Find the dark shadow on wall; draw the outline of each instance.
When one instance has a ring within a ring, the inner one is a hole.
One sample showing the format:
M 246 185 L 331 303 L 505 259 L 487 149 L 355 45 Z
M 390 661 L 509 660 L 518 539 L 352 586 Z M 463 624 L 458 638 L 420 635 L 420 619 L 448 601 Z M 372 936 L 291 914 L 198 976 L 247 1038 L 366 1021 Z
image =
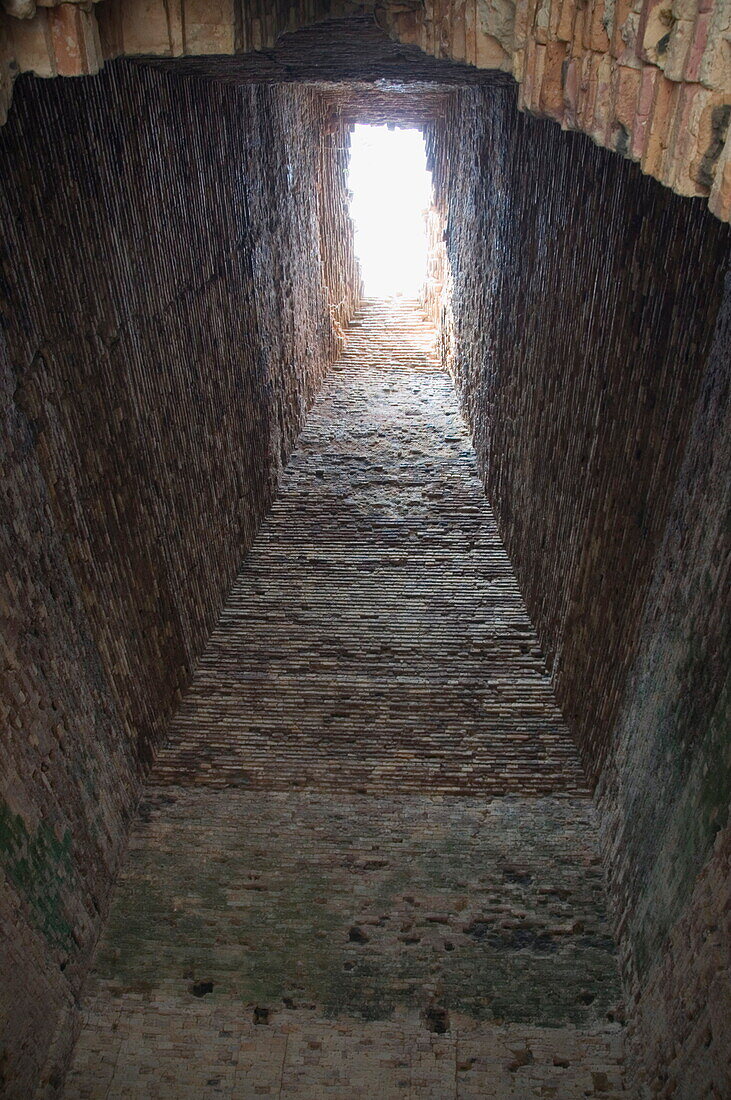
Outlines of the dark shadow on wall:
M 638 167 L 549 122 L 516 113 L 511 91 L 475 88 L 452 97 L 445 122 L 431 127 L 429 139 L 438 203 L 445 216 L 449 300 L 442 300 L 443 340 L 471 427 L 487 490 L 531 616 L 553 668 L 557 698 L 599 792 L 611 892 L 630 999 L 662 956 L 672 924 L 687 906 L 720 827 L 718 782 L 729 784 L 720 778 L 716 734 L 723 711 L 722 634 L 717 616 L 726 591 L 718 539 L 729 469 L 723 466 L 723 405 L 702 398 L 719 353 L 728 374 L 728 347 L 711 355 L 729 248 L 729 231 L 696 200 L 682 199 L 640 173 Z M 637 1070 L 651 1081 L 659 1066 L 658 1043 L 646 1033 L 634 1045 Z M 654 1003 L 658 1019 L 699 980 L 690 963 L 681 990 L 660 989 Z M 677 1030 L 678 1073 L 692 1080 L 690 1039 Z M 708 1060 L 705 1081 L 718 1072 L 722 1040 Z M 704 936 L 696 921 L 691 958 Z M 682 473 L 692 440 L 692 472 Z M 713 480 L 703 488 L 704 471 L 714 469 Z
M 41 1072 L 59 1020 L 58 1043 L 69 1045 L 69 1020 L 107 899 L 141 781 L 246 550 L 250 546 L 324 372 L 338 350 L 322 275 L 318 194 L 326 111 L 314 92 L 305 89 L 233 88 L 116 62 L 95 78 L 66 81 L 19 80 L 11 116 L 0 132 L 3 332 L 5 338 L 2 571 L 10 592 L 4 600 L 4 699 L 9 699 L 9 735 L 3 742 L 2 858 L 10 884 L 1 904 L 13 944 L 2 960 L 5 1094 L 27 1096 Z M 325 196 L 324 211 L 344 208 L 345 195 Z M 345 188 L 337 165 L 326 181 L 329 188 Z

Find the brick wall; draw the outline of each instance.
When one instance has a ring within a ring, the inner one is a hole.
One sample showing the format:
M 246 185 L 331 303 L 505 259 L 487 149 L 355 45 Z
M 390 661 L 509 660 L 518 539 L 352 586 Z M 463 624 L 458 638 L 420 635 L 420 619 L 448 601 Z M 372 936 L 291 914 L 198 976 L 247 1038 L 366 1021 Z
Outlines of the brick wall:
M 671 927 L 684 911 L 722 821 L 730 785 L 722 758 L 724 637 L 719 618 L 726 567 L 719 535 L 725 469 L 720 442 L 725 403 L 718 379 L 728 371 L 728 344 L 721 331 L 715 346 L 715 390 L 706 376 L 728 249 L 728 233 L 697 204 L 679 199 L 582 137 L 561 133 L 545 122 L 514 114 L 510 92 L 494 89 L 460 91 L 444 125 L 433 127 L 429 137 L 439 207 L 445 212 L 449 303 L 443 301 L 442 347 L 462 393 L 489 496 L 531 615 L 552 667 L 558 699 L 599 789 L 612 894 L 628 989 L 634 998 L 659 960 Z M 654 1054 L 637 1025 L 635 1061 L 652 1078 Z
M 729 670 L 731 666 L 731 634 L 724 594 L 729 591 L 728 519 L 731 503 L 731 370 L 731 278 L 729 274 L 711 351 L 695 406 L 689 416 L 689 436 L 638 630 L 639 646 L 614 727 L 614 752 L 597 791 L 604 828 L 605 858 L 623 934 L 623 967 L 632 997 L 629 1054 L 652 1096 L 723 1096 L 731 1086 L 731 1036 L 729 938 L 731 931 L 731 834 L 728 817 L 731 789 L 731 747 L 729 743 Z
M 3 457 L 2 502 L 3 722 L 11 735 L 2 739 L 2 932 L 8 946 L 2 978 L 4 1095 L 27 1096 L 58 1031 L 59 1059 L 70 1037 L 74 1001 L 102 917 L 144 771 L 269 502 L 313 395 L 338 346 L 322 275 L 315 172 L 339 141 L 324 129 L 325 110 L 313 93 L 289 89 L 225 89 L 200 80 L 164 75 L 120 62 L 94 80 L 48 83 L 28 78 L 19 83 L 12 117 L 0 135 L 2 166 Z M 341 156 L 324 182 L 320 208 L 343 215 Z M 348 248 L 329 260 L 331 282 L 348 283 Z
M 591 136 L 595 142 L 642 164 L 642 170 L 681 194 L 704 196 L 719 219 L 731 219 L 731 67 L 729 63 L 729 5 L 721 0 L 453 0 L 385 0 L 356 4 L 349 0 L 272 0 L 265 4 L 226 0 L 213 4 L 204 0 L 150 0 L 143 6 L 123 0 L 107 0 L 93 5 L 46 0 L 36 9 L 36 0 L 4 0 L 0 21 L 0 117 L 6 110 L 16 72 L 29 70 L 48 77 L 97 72 L 107 59 L 123 55 L 214 58 L 260 53 L 268 67 L 279 38 L 318 23 L 354 21 L 354 34 L 363 13 L 407 50 L 414 46 L 426 55 L 488 72 L 513 74 L 520 87 L 519 107 Z

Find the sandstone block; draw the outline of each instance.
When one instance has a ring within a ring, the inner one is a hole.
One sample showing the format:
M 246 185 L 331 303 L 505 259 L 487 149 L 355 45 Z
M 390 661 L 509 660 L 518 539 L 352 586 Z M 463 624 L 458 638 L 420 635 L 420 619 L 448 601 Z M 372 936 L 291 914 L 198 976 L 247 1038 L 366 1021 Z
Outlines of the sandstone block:
M 573 57 L 566 62 L 563 87 L 564 99 L 564 124 L 566 128 L 576 128 L 577 122 L 577 114 L 580 86 L 580 63 Z
M 103 59 L 96 21 L 94 13 L 83 10 L 74 4 L 64 3 L 48 11 L 51 39 L 58 75 L 65 76 L 87 75 L 98 72 L 103 63 Z
M 685 80 L 696 81 L 700 80 L 701 66 L 708 41 L 711 16 L 709 12 L 700 12 L 695 21 L 690 42 L 688 46 L 683 76 Z
M 715 215 L 725 221 L 731 220 L 731 128 L 716 165 L 709 200 L 709 207 Z
M 183 0 L 185 25 L 185 52 L 190 55 L 223 54 L 230 54 L 234 52 L 234 9 L 233 0 Z
M 731 94 L 731 4 L 718 2 L 713 7 L 710 13 L 710 20 L 708 32 L 708 38 L 700 65 L 700 79 L 703 84 L 715 90 Z
M 557 121 L 562 121 L 564 111 L 563 66 L 566 59 L 566 46 L 564 42 L 555 41 L 548 44 L 545 49 L 543 76 L 540 91 L 539 108 L 542 113 Z
M 58 72 L 48 16 L 45 11 L 40 11 L 33 20 L 14 21 L 7 31 L 11 43 L 11 47 L 19 71 L 33 72 L 42 77 L 56 76 Z
M 652 109 L 649 119 L 641 162 L 643 171 L 649 174 L 658 176 L 661 170 L 668 139 L 668 131 L 674 115 L 676 98 L 680 86 L 661 75 L 655 80 Z
M 668 0 L 645 0 L 640 20 L 636 47 L 638 55 L 641 60 L 655 64 L 661 65 L 669 34 L 673 26 L 672 10 Z
M 556 37 L 569 43 L 572 39 L 573 33 L 573 27 L 576 10 L 575 0 L 561 0 L 560 9 L 560 16 L 556 30 Z
M 661 66 L 667 78 L 677 81 L 683 81 L 689 55 L 695 32 L 695 23 L 688 20 L 678 20 L 674 24 L 668 38 L 667 45 L 664 55 L 661 59 Z
M 615 66 L 612 78 L 612 117 L 610 131 L 612 144 L 616 151 L 626 156 L 630 155 L 632 137 L 642 79 L 642 75 L 638 70 L 621 66 Z
M 632 135 L 630 149 L 630 154 L 633 160 L 641 160 L 644 153 L 649 133 L 650 122 L 656 93 L 656 84 L 660 77 L 660 71 L 652 66 L 644 66 L 641 71 L 636 114 L 632 126 Z

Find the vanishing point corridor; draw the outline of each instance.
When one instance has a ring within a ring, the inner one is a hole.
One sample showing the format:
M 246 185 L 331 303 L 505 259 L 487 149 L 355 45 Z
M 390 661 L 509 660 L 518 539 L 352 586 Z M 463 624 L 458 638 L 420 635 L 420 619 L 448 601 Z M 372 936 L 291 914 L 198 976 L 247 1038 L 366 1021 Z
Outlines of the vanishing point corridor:
M 654 0 L 465 5 L 464 0 L 293 0 L 289 3 L 2 0 L 0 117 L 0 1098 L 15 1100 L 720 1100 L 731 1097 L 731 758 L 729 754 L 731 395 L 731 84 L 724 0 L 663 10 Z
M 615 1017 L 619 988 L 590 800 L 576 752 L 554 701 L 544 662 L 487 502 L 451 379 L 437 366 L 434 332 L 415 305 L 365 301 L 348 332 L 346 354 L 329 372 L 283 479 L 278 497 L 243 565 L 148 785 L 83 1003 L 84 1025 L 66 1087 L 67 1098 L 156 1097 L 448 1098 L 615 1097 L 621 1093 L 620 1029 Z

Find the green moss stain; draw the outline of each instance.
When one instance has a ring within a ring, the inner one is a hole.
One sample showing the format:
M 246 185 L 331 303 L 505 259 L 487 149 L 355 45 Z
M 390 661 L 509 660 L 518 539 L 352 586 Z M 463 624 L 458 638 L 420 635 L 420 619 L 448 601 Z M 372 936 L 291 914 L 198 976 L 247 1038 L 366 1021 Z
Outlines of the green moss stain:
M 681 724 L 675 716 L 664 715 L 657 732 L 664 738 L 665 750 L 653 777 L 661 783 L 662 798 L 647 802 L 643 818 L 649 818 L 642 831 L 636 818 L 632 819 L 631 841 L 633 851 L 638 854 L 643 877 L 633 927 L 636 967 L 640 975 L 645 974 L 657 958 L 669 932 L 689 899 L 697 877 L 707 858 L 717 832 L 726 825 L 731 794 L 731 691 L 727 683 L 708 714 L 688 716 Z M 689 754 L 687 741 L 693 731 L 695 736 L 694 752 Z
M 538 1026 L 588 1025 L 605 1019 L 620 997 L 614 947 L 607 930 L 601 876 L 585 837 L 586 820 L 572 821 L 571 803 L 503 803 L 496 814 L 418 799 L 430 813 L 403 814 L 394 802 L 384 820 L 374 801 L 335 812 L 331 801 L 292 794 L 286 803 L 260 793 L 238 791 L 207 815 L 205 792 L 182 796 L 170 815 L 164 806 L 141 825 L 96 963 L 97 978 L 119 988 L 153 992 L 160 989 L 193 996 L 195 983 L 211 983 L 210 999 L 235 997 L 247 1004 L 316 1008 L 329 1016 L 349 1015 L 370 1020 L 388 1019 L 395 1011 L 422 1012 L 434 990 L 449 1010 L 481 1020 L 533 1023 Z
M 71 856 L 72 839 L 68 829 L 59 840 L 53 830 L 42 823 L 32 835 L 28 830 L 22 817 L 12 813 L 5 804 L 0 804 L 0 856 L 6 875 L 28 907 L 34 926 L 43 933 L 50 945 L 63 951 L 70 951 L 74 945 L 72 929 L 67 917 L 64 897 L 73 887 L 75 878 Z
M 624 717 L 622 737 L 628 748 L 625 762 L 622 812 L 626 822 L 623 835 L 623 857 L 632 870 L 630 883 L 632 915 L 629 927 L 637 975 L 642 978 L 658 959 L 668 934 L 691 897 L 694 884 L 711 850 L 717 832 L 726 825 L 731 794 L 731 687 L 727 678 L 728 639 L 665 629 L 646 639 L 633 697 Z

